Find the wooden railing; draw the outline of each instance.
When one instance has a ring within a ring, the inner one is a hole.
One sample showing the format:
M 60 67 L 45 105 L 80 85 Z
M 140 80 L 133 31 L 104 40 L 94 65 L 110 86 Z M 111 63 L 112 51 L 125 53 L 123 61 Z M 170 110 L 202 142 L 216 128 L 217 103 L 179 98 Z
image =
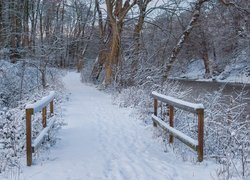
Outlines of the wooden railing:
M 197 104 L 184 101 L 173 97 L 160 94 L 156 92 L 152 92 L 152 95 L 154 99 L 154 113 L 152 116 L 153 124 L 155 127 L 158 125 L 169 132 L 170 133 L 169 142 L 169 143 L 173 143 L 173 138 L 175 137 L 196 151 L 197 151 L 198 155 L 198 160 L 199 162 L 203 161 L 203 149 L 204 127 L 204 108 L 203 104 Z M 174 129 L 174 107 L 190 112 L 194 113 L 198 115 L 198 140 L 194 140 L 194 139 L 190 137 L 176 129 Z M 161 119 L 162 118 L 157 117 L 158 103 L 158 101 L 160 101 L 167 104 L 168 106 L 169 124 L 168 124 Z
M 49 130 L 52 126 L 54 122 L 54 119 L 52 119 L 47 125 L 47 107 L 50 103 L 50 114 L 51 116 L 54 112 L 54 108 L 53 101 L 55 96 L 55 92 L 53 91 L 51 91 L 49 95 L 45 97 L 33 104 L 30 104 L 26 105 L 26 146 L 27 162 L 27 166 L 31 166 L 32 162 L 32 155 L 42 142 Z M 32 141 L 32 115 L 41 111 L 42 111 L 42 121 L 43 129 L 33 142 Z

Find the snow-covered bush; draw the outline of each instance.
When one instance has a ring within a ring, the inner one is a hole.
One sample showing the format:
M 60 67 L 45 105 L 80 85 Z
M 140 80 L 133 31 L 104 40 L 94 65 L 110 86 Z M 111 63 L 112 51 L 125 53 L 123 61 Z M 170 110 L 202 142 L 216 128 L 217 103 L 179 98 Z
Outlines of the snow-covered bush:
M 205 111 L 205 154 L 212 158 L 216 158 L 220 163 L 224 165 L 222 171 L 224 171 L 223 175 L 228 179 L 234 176 L 241 177 L 245 177 L 250 176 L 250 161 L 249 163 L 250 155 L 250 118 L 246 111 L 247 105 L 244 99 L 247 92 L 243 88 L 241 92 L 236 92 L 232 95 L 222 95 L 222 90 L 207 94 L 200 99 L 204 104 L 206 108 Z
M 25 130 L 24 111 L 22 112 L 23 107 L 17 107 L 19 108 L 14 108 L 3 113 L 0 119 L 1 120 L 0 133 L 1 144 L 0 155 L 0 159 L 4 160 L 0 162 L 0 170 L 1 174 L 4 171 L 19 167 L 19 161 L 20 153 L 24 148 L 25 140 L 24 142 Z
M 18 101 L 19 101 L 26 98 L 27 96 L 31 96 L 37 89 L 41 89 L 41 75 L 38 69 L 34 67 L 29 65 L 26 61 L 21 61 L 15 64 L 10 63 L 6 61 L 1 60 L 0 63 L 0 110 L 4 107 L 12 108 L 18 106 Z M 60 83 L 59 79 L 61 75 L 60 71 L 54 68 L 47 68 L 46 76 L 47 82 L 47 83 L 52 85 L 55 86 L 59 85 Z
M 94 66 L 95 60 L 93 59 L 85 59 L 84 62 L 84 67 L 81 71 L 80 73 L 81 75 L 81 81 L 84 82 L 88 83 L 90 82 L 92 83 L 93 81 L 92 76 L 91 78 L 92 68 Z M 99 81 L 100 81 L 104 80 L 100 78 Z M 94 82 L 95 84 L 95 81 Z
M 182 89 L 180 83 L 179 83 L 175 81 L 169 81 L 164 84 L 163 89 L 161 86 L 154 82 L 153 78 L 148 77 L 148 80 L 144 82 L 141 86 L 137 87 L 131 87 L 121 90 L 121 92 L 120 93 L 116 93 L 113 97 L 114 98 L 114 102 L 118 104 L 123 107 L 126 107 L 131 106 L 136 107 L 139 109 L 140 115 L 143 119 L 150 119 L 151 122 L 151 120 L 150 116 L 151 116 L 153 109 L 153 101 L 151 95 L 152 91 L 156 91 L 165 94 L 179 98 L 183 98 L 187 96 L 190 92 L 190 88 L 184 91 L 180 90 Z M 161 107 L 164 104 L 160 104 Z
M 246 93 L 243 88 L 241 91 L 231 95 L 223 95 L 222 90 L 203 95 L 196 99 L 190 101 L 203 103 L 205 107 L 204 151 L 205 158 L 214 158 L 222 165 L 222 169 L 218 171 L 218 177 L 228 179 L 234 177 L 238 178 L 249 177 L 250 175 L 250 118 L 246 111 L 247 105 L 244 100 Z M 151 91 L 155 91 L 182 99 L 191 99 L 187 96 L 191 90 L 182 91 L 179 83 L 171 81 L 173 82 L 167 82 L 163 89 L 152 82 L 148 82 L 146 86 L 135 87 L 131 87 L 123 90 L 114 96 L 115 102 L 122 106 L 133 106 L 137 108 L 142 119 L 147 119 L 146 123 L 151 121 L 151 115 L 153 111 L 153 100 L 150 96 Z M 175 128 L 181 131 L 191 137 L 197 140 L 197 115 L 177 109 L 175 109 L 175 117 L 174 124 Z M 196 153 L 191 150 L 185 145 L 178 141 L 174 141 L 173 150 L 178 152 L 182 156 L 184 160 L 196 160 Z M 167 105 L 159 103 L 159 115 L 163 120 L 167 119 Z M 168 142 L 166 134 L 167 133 L 163 132 L 159 134 L 163 137 L 164 142 Z M 189 153 L 193 154 L 191 157 Z
M 25 124 L 25 105 L 28 103 L 33 103 L 40 99 L 44 96 L 48 94 L 49 91 L 54 90 L 56 91 L 56 98 L 54 101 L 56 124 L 53 129 L 60 127 L 62 123 L 60 105 L 64 99 L 63 96 L 64 92 L 62 88 L 61 80 L 62 73 L 60 70 L 53 68 L 48 68 L 46 73 L 48 86 L 44 90 L 40 85 L 41 83 L 39 71 L 35 67 L 28 66 L 26 62 L 19 62 L 15 64 L 12 64 L 5 61 L 0 61 L 0 173 L 15 174 L 20 170 L 20 158 L 25 156 Z M 35 138 L 42 129 L 42 117 L 40 113 L 36 113 L 32 119 L 32 138 Z M 52 137 L 50 143 L 55 140 Z
M 17 172 L 19 172 L 21 167 L 20 159 L 26 156 L 25 151 L 26 135 L 25 137 L 26 131 L 25 133 L 26 128 L 25 126 L 26 122 L 25 115 L 25 109 L 26 103 L 32 103 L 42 98 L 46 94 L 49 92 L 42 92 L 36 91 L 32 97 L 24 100 L 20 102 L 20 105 L 15 108 L 11 108 L 11 109 L 0 112 L 0 174 L 3 173 L 8 175 L 4 175 L 10 177 L 9 173 L 10 174 L 15 174 L 15 176 L 18 176 Z M 56 118 L 55 124 L 52 131 L 50 131 L 49 141 L 45 142 L 45 146 L 43 146 L 42 150 L 48 146 L 54 143 L 56 138 L 55 133 L 63 124 L 63 120 L 61 116 L 61 104 L 65 99 L 63 98 L 64 92 L 58 89 L 56 94 L 56 98 L 54 101 L 54 107 L 55 109 L 53 118 Z M 32 138 L 35 139 L 42 130 L 42 117 L 41 113 L 37 113 L 32 116 Z M 39 154 L 35 153 L 35 158 L 39 158 Z

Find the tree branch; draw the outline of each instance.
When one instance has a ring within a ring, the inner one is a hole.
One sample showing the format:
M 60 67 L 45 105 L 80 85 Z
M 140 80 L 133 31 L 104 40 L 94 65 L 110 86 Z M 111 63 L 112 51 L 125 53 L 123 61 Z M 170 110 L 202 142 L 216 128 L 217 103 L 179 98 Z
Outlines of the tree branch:
M 226 0 L 220 0 L 220 2 L 223 2 L 221 3 L 227 6 L 232 6 L 236 8 L 249 14 L 250 13 L 249 9 L 244 8 L 240 6 L 235 3 L 230 1 L 231 2 L 227 2 Z

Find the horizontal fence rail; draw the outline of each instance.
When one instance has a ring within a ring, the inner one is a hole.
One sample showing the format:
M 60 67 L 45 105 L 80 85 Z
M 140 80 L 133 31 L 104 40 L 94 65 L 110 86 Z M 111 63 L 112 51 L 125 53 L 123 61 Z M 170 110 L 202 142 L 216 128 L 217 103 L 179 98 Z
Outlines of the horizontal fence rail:
M 198 153 L 198 160 L 199 162 L 203 161 L 203 157 L 204 131 L 204 108 L 203 104 L 200 104 L 192 103 L 178 99 L 173 97 L 160 94 L 154 91 L 153 90 L 152 95 L 154 99 L 154 113 L 152 116 L 153 124 L 155 127 L 158 125 L 162 128 L 170 133 L 169 142 L 169 143 L 173 143 L 173 138 L 175 137 L 190 147 Z M 196 140 L 188 136 L 180 131 L 176 129 L 174 129 L 174 109 L 175 107 L 186 111 L 194 113 L 198 115 L 198 140 Z M 167 104 L 168 106 L 169 124 L 168 124 L 161 119 L 162 118 L 157 117 L 158 109 L 158 101 L 160 101 Z
M 53 91 L 51 91 L 49 95 L 45 97 L 33 104 L 30 104 L 26 105 L 26 148 L 27 162 L 27 166 L 31 166 L 32 164 L 32 153 L 34 153 L 40 145 L 51 127 L 53 126 L 55 120 L 53 118 L 47 125 L 47 106 L 50 105 L 50 114 L 51 116 L 54 112 L 54 103 L 53 103 L 55 96 L 55 92 Z M 38 112 L 42 111 L 42 120 L 43 130 L 39 133 L 38 138 L 37 136 L 33 142 L 32 141 L 32 121 L 31 123 L 32 115 L 33 115 Z

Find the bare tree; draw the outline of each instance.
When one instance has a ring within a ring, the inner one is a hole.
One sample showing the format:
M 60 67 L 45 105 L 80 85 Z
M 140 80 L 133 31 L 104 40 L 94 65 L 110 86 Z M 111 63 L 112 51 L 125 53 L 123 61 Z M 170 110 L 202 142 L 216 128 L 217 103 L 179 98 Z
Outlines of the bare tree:
M 131 75 L 132 85 L 134 80 L 134 79 L 138 70 L 139 56 L 140 57 L 139 55 L 141 47 L 141 35 L 140 35 L 143 28 L 143 27 L 147 13 L 147 7 L 151 0 L 139 0 L 137 3 L 137 4 L 139 8 L 139 16 L 136 24 L 134 29 L 133 36 L 134 42 L 134 46 L 132 54 L 133 58 L 131 70 Z
M 111 30 L 111 34 L 110 51 L 108 55 L 108 58 L 105 63 L 105 78 L 102 85 L 106 86 L 110 84 L 111 84 L 112 80 L 114 77 L 117 71 L 118 65 L 121 60 L 120 50 L 121 40 L 121 35 L 125 18 L 130 9 L 136 4 L 136 0 L 134 0 L 130 5 L 130 1 L 129 0 L 125 0 L 124 5 L 122 0 L 118 0 L 114 1 L 110 0 L 106 0 L 107 14 L 110 22 Z
M 192 30 L 194 26 L 197 22 L 200 16 L 200 11 L 204 2 L 209 1 L 207 0 L 197 0 L 194 8 L 192 17 L 188 25 L 177 43 L 175 47 L 174 47 L 170 56 L 167 60 L 165 64 L 162 78 L 163 78 L 162 82 L 164 82 L 166 81 L 170 70 L 176 60 L 177 56 L 178 55 L 180 51 L 183 46 L 183 45 L 186 41 Z
M 98 19 L 99 37 L 99 50 L 98 55 L 94 64 L 91 74 L 92 79 L 94 80 L 98 80 L 100 74 L 104 66 L 105 62 L 108 57 L 108 55 L 107 57 L 109 51 L 107 46 L 108 46 L 110 39 L 110 35 L 109 20 L 108 18 L 105 24 L 104 22 L 103 15 L 102 11 L 100 7 L 99 0 L 95 0 L 95 4 L 98 15 Z

